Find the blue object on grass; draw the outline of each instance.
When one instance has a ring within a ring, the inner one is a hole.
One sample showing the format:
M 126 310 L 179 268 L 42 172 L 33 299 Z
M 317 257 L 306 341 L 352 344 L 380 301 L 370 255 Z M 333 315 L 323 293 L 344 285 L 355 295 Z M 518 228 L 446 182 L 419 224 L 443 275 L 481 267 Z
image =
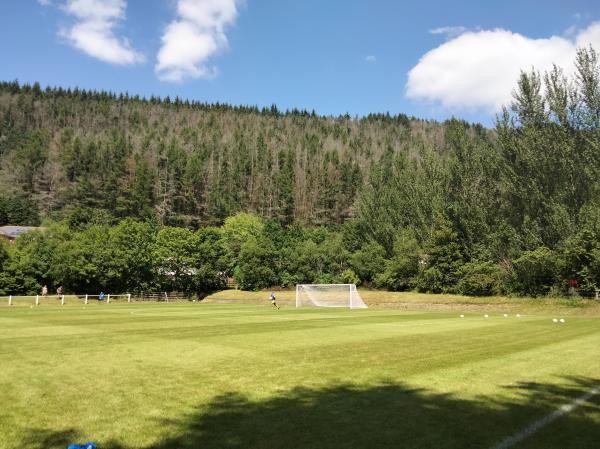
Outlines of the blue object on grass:
M 97 449 L 97 447 L 95 443 L 93 442 L 87 442 L 83 444 L 78 444 L 74 443 L 70 444 L 67 449 Z

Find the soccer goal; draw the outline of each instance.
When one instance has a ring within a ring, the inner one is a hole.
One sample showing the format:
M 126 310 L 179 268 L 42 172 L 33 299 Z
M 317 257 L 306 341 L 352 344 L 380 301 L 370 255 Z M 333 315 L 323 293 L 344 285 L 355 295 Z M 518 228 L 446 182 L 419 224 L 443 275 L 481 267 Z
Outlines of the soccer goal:
M 368 308 L 362 299 L 358 292 L 355 284 L 300 284 L 296 286 L 296 307 L 311 306 L 326 307 Z

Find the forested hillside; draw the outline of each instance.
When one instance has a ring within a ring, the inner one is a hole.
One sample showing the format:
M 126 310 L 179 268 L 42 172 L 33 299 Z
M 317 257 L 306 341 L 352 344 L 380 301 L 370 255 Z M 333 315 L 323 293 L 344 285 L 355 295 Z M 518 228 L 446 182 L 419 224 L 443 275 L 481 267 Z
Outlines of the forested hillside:
M 213 288 L 231 274 L 247 289 L 304 282 L 356 281 L 393 289 L 420 289 L 426 291 L 458 291 L 469 294 L 512 293 L 540 294 L 565 291 L 568 282 L 589 293 L 600 285 L 600 66 L 593 48 L 578 51 L 575 74 L 567 77 L 558 66 L 548 73 L 523 73 L 515 89 L 513 103 L 499 113 L 495 130 L 457 120 L 440 123 L 389 115 L 322 117 L 309 112 L 211 105 L 166 98 L 139 99 L 126 95 L 0 83 L 0 224 L 37 224 L 43 219 L 51 230 L 42 238 L 26 237 L 0 255 L 0 268 L 23 281 L 10 288 L 30 291 L 43 283 L 78 288 L 97 286 L 120 288 L 168 288 L 157 280 L 178 253 L 188 256 L 178 272 L 213 273 L 177 286 L 185 290 Z M 151 258 L 128 264 L 144 267 L 143 282 L 130 272 L 126 286 L 121 283 L 124 269 L 109 264 L 125 250 L 128 232 L 143 224 L 149 228 L 140 232 Z M 93 269 L 85 265 L 104 242 L 111 242 Z M 74 258 L 51 261 L 56 248 Z M 42 253 L 46 265 L 27 270 Z M 247 211 L 227 223 L 225 218 Z M 104 278 L 89 277 L 98 271 Z
M 78 90 L 46 89 L 11 82 L 0 84 L 0 155 L 2 166 L 0 185 L 7 194 L 27 197 L 35 201 L 42 216 L 61 217 L 79 206 L 109 210 L 117 217 L 147 217 L 156 215 L 163 224 L 194 226 L 222 223 L 224 218 L 240 211 L 248 211 L 285 223 L 327 224 L 338 223 L 356 215 L 356 201 L 361 187 L 370 177 L 370 170 L 390 154 L 399 155 L 418 162 L 425 158 L 440 158 L 447 154 L 446 131 L 442 125 L 400 116 L 376 115 L 360 119 L 322 117 L 299 111 L 280 113 L 275 106 L 267 110 L 221 105 L 210 105 L 155 98 L 147 100 L 109 93 Z M 478 139 L 483 132 L 478 127 L 476 132 L 469 132 L 469 139 Z

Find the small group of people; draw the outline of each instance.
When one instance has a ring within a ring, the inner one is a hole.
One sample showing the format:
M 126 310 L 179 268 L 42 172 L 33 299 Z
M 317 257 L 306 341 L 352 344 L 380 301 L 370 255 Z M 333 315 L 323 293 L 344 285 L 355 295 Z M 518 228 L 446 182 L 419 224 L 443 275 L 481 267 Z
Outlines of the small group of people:
M 43 297 L 47 297 L 49 291 L 47 285 L 44 285 L 41 290 L 41 296 Z M 56 296 L 60 299 L 63 294 L 63 288 L 64 287 L 60 286 L 56 288 Z M 100 292 L 98 296 L 98 301 L 104 301 L 105 297 L 105 293 L 104 292 Z
M 270 296 L 270 300 L 273 307 L 279 310 L 281 308 L 277 305 L 276 300 L 276 296 L 274 292 L 271 292 Z M 47 297 L 48 295 L 48 289 L 47 285 L 44 285 L 41 290 L 41 296 L 43 297 Z M 56 289 L 56 294 L 59 298 L 62 296 L 63 288 L 64 287 L 60 286 Z M 104 292 L 100 292 L 99 296 L 98 297 L 98 301 L 104 301 L 105 297 L 105 296 Z
M 48 295 L 48 289 L 47 285 L 44 285 L 41 290 L 41 296 L 43 297 L 47 297 Z M 56 290 L 56 294 L 59 299 L 62 295 L 63 291 L 63 287 L 61 286 L 59 286 Z

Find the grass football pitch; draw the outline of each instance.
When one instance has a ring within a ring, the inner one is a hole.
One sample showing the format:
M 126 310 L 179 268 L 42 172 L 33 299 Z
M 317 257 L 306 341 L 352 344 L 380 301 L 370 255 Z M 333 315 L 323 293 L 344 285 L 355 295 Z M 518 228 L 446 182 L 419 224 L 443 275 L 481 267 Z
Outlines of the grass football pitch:
M 585 395 L 600 386 L 600 316 L 569 314 L 564 324 L 551 322 L 557 314 L 510 314 L 483 312 L 450 312 L 393 310 L 297 309 L 287 305 L 278 311 L 267 305 L 157 303 L 153 304 L 102 304 L 28 307 L 0 306 L 0 449 L 65 449 L 70 442 L 96 441 L 99 449 L 252 448 L 404 448 L 493 449 L 498 447 L 581 449 L 600 448 L 600 395 Z M 565 404 L 577 404 L 576 409 L 555 413 Z

